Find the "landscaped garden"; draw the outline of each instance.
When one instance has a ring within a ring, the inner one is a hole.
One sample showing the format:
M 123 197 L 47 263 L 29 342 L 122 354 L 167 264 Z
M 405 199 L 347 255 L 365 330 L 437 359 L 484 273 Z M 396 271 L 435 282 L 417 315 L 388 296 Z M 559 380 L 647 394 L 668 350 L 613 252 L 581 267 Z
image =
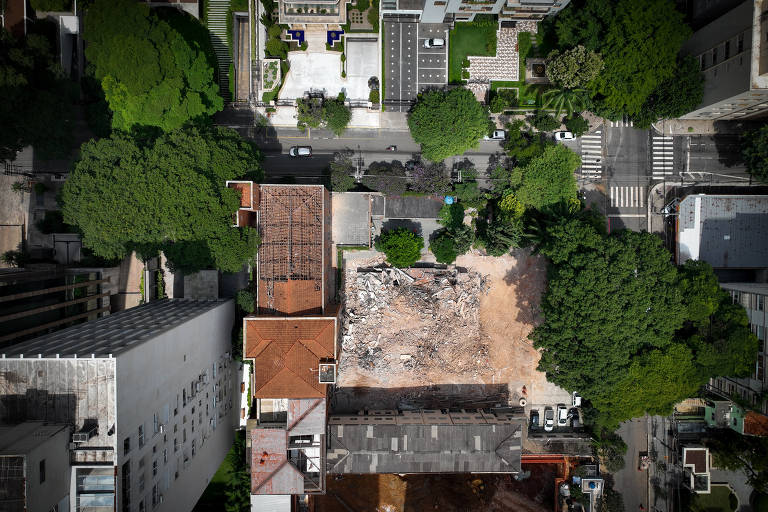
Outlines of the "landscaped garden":
M 280 72 L 279 61 L 275 60 L 264 61 L 263 68 L 263 87 L 264 91 L 271 91 L 279 82 Z
M 497 89 L 515 89 L 517 92 L 517 107 L 522 109 L 540 107 L 541 105 L 541 93 L 551 86 L 539 84 L 528 84 L 525 82 L 526 72 L 526 58 L 535 56 L 535 49 L 532 44 L 531 39 L 531 34 L 527 32 L 519 32 L 518 37 L 519 67 L 519 81 L 491 81 L 491 91 L 492 99 Z
M 738 503 L 736 496 L 732 493 L 729 487 L 725 485 L 712 485 L 710 494 L 696 494 L 691 505 L 692 512 L 733 512 L 736 510 Z
M 448 79 L 449 83 L 462 83 L 462 68 L 467 66 L 465 60 L 469 56 L 494 56 L 496 52 L 497 36 L 496 31 L 498 26 L 494 16 L 489 19 L 478 14 L 476 21 L 456 23 L 455 28 L 450 32 L 449 41 L 449 74 Z

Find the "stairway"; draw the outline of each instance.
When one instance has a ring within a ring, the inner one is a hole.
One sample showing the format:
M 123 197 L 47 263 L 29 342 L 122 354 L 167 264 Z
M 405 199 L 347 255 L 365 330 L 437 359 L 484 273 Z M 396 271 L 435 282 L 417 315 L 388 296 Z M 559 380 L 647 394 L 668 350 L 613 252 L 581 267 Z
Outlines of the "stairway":
M 208 0 L 207 5 L 207 23 L 209 34 L 216 57 L 218 65 L 218 82 L 220 89 L 220 93 L 226 102 L 231 101 L 229 85 L 229 71 L 232 60 L 227 42 L 227 16 L 230 4 L 230 0 Z

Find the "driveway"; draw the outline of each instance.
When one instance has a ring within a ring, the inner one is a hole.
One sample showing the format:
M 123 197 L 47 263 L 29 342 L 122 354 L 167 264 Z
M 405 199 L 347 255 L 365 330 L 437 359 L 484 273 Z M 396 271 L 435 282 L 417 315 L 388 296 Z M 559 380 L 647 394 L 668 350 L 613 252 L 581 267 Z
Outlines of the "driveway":
M 384 102 L 387 110 L 404 112 L 409 110 L 418 93 L 427 88 L 438 88 L 447 85 L 447 46 L 424 49 L 424 40 L 432 38 L 440 38 L 448 41 L 448 26 L 443 24 L 420 24 L 413 18 L 384 18 L 385 86 Z

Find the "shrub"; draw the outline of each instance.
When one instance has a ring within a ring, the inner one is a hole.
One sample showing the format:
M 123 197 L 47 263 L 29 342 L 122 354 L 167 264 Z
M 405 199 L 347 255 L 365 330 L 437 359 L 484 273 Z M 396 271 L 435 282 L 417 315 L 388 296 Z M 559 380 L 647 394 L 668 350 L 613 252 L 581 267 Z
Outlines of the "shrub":
M 530 120 L 531 124 L 540 131 L 551 131 L 557 129 L 561 124 L 552 116 L 542 111 L 537 111 L 534 116 Z
M 438 222 L 446 228 L 450 230 L 455 229 L 462 225 L 464 220 L 464 206 L 459 203 L 454 203 L 450 205 L 444 203 L 439 213 Z
M 357 0 L 356 4 L 355 2 L 355 7 L 358 11 L 363 12 L 370 7 L 370 0 Z
M 473 228 L 467 225 L 461 225 L 452 231 L 454 248 L 458 256 L 459 255 L 466 253 L 471 247 L 475 240 L 475 234 Z
M 566 118 L 564 123 L 568 131 L 572 132 L 575 136 L 579 137 L 585 133 L 589 130 L 589 122 L 579 115 L 575 115 L 572 117 Z
M 345 71 L 343 71 L 342 70 L 341 75 L 342 78 L 346 78 L 346 76 L 347 76 Z
M 443 164 L 427 164 L 423 162 L 419 162 L 411 171 L 412 183 L 411 188 L 416 192 L 441 195 L 447 193 L 450 189 L 450 180 Z
M 239 308 L 246 313 L 253 313 L 255 309 L 255 300 L 254 296 L 250 291 L 246 290 L 239 290 L 236 295 L 236 302 Z
M 366 171 L 366 175 L 363 179 L 363 184 L 368 188 L 382 193 L 387 196 L 398 196 L 405 193 L 407 183 L 405 169 L 399 162 L 388 163 L 380 162 L 382 163 L 373 162 Z
M 371 103 L 378 104 L 380 100 L 379 90 L 371 90 L 369 93 L 369 100 Z
M 442 230 L 440 234 L 435 237 L 430 243 L 429 249 L 433 254 L 438 262 L 449 264 L 454 262 L 457 256 L 453 238 L 448 230 Z
M 471 64 L 468 58 L 464 58 L 462 62 L 462 66 L 463 68 L 467 68 L 470 67 L 470 63 Z
M 399 267 L 410 267 L 420 259 L 420 252 L 424 245 L 423 238 L 405 228 L 397 228 L 382 233 L 375 245 L 376 249 L 385 253 L 388 262 L 394 266 Z
M 340 58 L 342 63 L 346 61 L 346 54 L 344 53 L 342 53 Z
M 276 24 L 271 26 L 268 29 L 268 37 L 271 38 L 280 38 L 281 35 L 283 30 L 281 26 Z
M 302 51 L 306 51 L 308 48 L 308 43 L 305 41 L 301 43 L 300 48 Z

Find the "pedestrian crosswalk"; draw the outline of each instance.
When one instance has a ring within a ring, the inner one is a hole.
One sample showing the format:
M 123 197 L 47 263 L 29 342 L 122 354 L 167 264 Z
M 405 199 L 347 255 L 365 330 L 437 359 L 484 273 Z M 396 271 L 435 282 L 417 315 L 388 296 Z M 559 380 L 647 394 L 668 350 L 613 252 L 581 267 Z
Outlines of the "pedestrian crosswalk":
M 645 203 L 646 187 L 638 186 L 619 186 L 615 187 L 610 187 L 610 207 L 634 207 L 641 208 L 645 207 Z
M 673 149 L 673 137 L 669 136 L 653 136 L 652 143 L 652 175 L 653 179 L 662 179 L 673 174 L 674 162 L 673 158 L 674 154 Z
M 602 175 L 602 131 L 598 130 L 592 134 L 581 136 L 581 153 L 582 163 L 581 170 L 582 178 L 589 178 L 600 179 Z
M 624 115 L 621 120 L 615 121 L 610 121 L 610 126 L 613 127 L 633 127 L 633 122 L 628 116 Z

